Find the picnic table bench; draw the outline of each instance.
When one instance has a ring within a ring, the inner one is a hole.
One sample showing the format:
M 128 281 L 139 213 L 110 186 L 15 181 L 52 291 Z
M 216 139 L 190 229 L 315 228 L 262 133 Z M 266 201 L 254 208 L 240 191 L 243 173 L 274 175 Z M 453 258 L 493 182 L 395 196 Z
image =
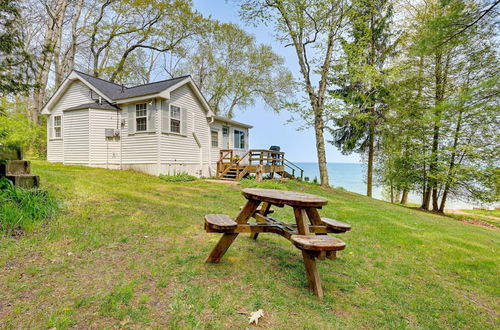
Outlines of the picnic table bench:
M 205 261 L 211 263 L 218 263 L 232 243 L 240 233 L 249 233 L 253 239 L 257 239 L 259 233 L 274 233 L 282 236 L 291 241 L 295 247 L 301 250 L 305 266 L 309 289 L 317 296 L 322 299 L 323 293 L 316 264 L 316 259 L 336 259 L 336 251 L 343 250 L 346 245 L 342 240 L 326 234 L 333 233 L 343 233 L 351 229 L 350 225 L 337 220 L 320 217 L 318 210 L 329 202 L 325 198 L 309 194 L 296 192 L 270 189 L 247 188 L 241 191 L 247 201 L 241 209 L 238 215 L 234 220 L 226 214 L 209 214 L 205 216 L 205 231 L 212 233 L 224 233 Z M 287 223 L 274 218 L 269 215 L 274 212 L 272 206 L 278 207 L 291 206 L 294 210 L 295 223 Z M 257 222 L 248 222 L 253 217 Z M 306 223 L 308 218 L 310 224 Z

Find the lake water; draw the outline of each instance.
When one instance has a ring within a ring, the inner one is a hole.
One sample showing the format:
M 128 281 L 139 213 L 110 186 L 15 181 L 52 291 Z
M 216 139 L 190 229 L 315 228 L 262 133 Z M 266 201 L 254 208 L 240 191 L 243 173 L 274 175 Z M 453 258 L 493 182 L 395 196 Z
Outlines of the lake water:
M 366 184 L 365 180 L 366 174 L 366 165 L 358 163 L 328 163 L 328 170 L 330 182 L 330 185 L 334 187 L 341 187 L 349 191 L 361 194 L 366 196 Z M 319 179 L 319 173 L 318 164 L 316 163 L 297 162 L 296 164 L 304 170 L 304 176 L 309 177 L 311 181 L 316 177 Z M 461 208 L 464 209 L 481 206 L 457 200 L 449 199 L 446 204 L 446 208 L 453 209 Z M 372 192 L 375 199 L 387 200 L 384 196 L 383 188 L 379 186 L 374 186 Z M 409 202 L 421 204 L 421 196 L 414 193 L 409 195 Z

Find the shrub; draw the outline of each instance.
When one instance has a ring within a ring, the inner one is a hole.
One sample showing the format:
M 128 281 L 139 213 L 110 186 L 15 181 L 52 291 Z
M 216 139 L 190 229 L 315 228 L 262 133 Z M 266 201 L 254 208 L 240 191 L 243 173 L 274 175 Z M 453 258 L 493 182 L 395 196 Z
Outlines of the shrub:
M 0 232 L 4 233 L 8 235 L 12 234 L 15 230 L 20 229 L 24 231 L 28 231 L 33 229 L 34 225 L 53 216 L 57 209 L 57 201 L 48 192 L 40 189 L 26 189 L 14 186 L 11 182 L 4 178 L 0 179 Z
M 265 180 L 261 182 L 257 182 L 256 180 L 252 179 L 245 178 L 245 179 L 240 180 L 239 185 L 243 188 L 259 188 L 276 189 L 280 189 L 282 190 L 287 189 L 286 184 L 287 183 L 283 181 L 269 180 Z
M 165 175 L 161 174 L 160 176 L 160 180 L 161 179 L 168 182 L 183 182 L 194 181 L 198 179 L 196 177 L 184 172 L 180 172 L 182 173 L 174 173 L 173 175 L 167 174 L 169 175 Z
M 310 180 L 311 179 L 307 176 L 303 178 L 305 179 L 304 180 L 305 182 L 309 182 Z

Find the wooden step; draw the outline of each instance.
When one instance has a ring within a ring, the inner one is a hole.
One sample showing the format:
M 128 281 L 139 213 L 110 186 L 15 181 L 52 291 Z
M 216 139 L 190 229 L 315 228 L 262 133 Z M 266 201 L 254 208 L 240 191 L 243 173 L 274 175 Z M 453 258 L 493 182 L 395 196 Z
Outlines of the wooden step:
M 292 243 L 298 248 L 302 250 L 313 251 L 334 251 L 343 250 L 346 245 L 343 241 L 335 237 L 324 235 L 313 235 L 315 236 L 307 235 L 292 235 L 291 238 Z
M 6 160 L 4 161 L 0 161 L 0 176 L 13 175 L 19 175 L 30 174 L 31 172 L 31 168 L 30 163 L 29 161 L 19 160 Z
M 209 214 L 205 216 L 205 229 L 209 232 L 221 232 L 232 231 L 237 228 L 237 223 L 233 220 L 227 215 L 223 214 Z
M 0 147 L 0 160 L 21 160 L 22 158 L 22 153 L 20 150 L 7 148 L 3 147 L 5 148 Z
M 39 186 L 39 176 L 30 174 L 26 174 L 28 175 L 10 175 L 4 176 L 13 183 L 13 185 L 24 188 L 34 188 Z
M 321 220 L 323 223 L 325 225 L 330 228 L 334 229 L 337 232 L 345 232 L 350 230 L 351 228 L 352 227 L 348 224 L 334 219 L 326 218 L 321 218 Z

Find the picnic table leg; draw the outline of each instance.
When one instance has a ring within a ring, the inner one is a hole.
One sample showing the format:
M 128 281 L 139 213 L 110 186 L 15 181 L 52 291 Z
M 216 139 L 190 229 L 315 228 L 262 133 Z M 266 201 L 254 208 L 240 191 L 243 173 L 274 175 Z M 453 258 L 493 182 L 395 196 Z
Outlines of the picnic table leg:
M 323 290 L 321 284 L 320 278 L 315 259 L 315 257 L 308 252 L 302 249 L 302 253 L 304 261 L 309 289 L 313 291 L 316 296 L 321 299 L 323 296 Z
M 265 216 L 266 215 L 267 215 L 271 207 L 271 204 L 266 202 L 262 203 L 261 209 L 259 213 Z M 251 233 L 249 237 L 255 240 L 256 240 L 259 234 L 260 233 Z M 258 217 L 257 222 L 263 222 L 265 221 L 260 218 L 259 219 Z
M 297 225 L 297 230 L 299 235 L 308 235 L 309 233 L 309 229 L 307 223 L 306 225 L 306 220 L 307 218 L 305 209 L 301 208 L 294 207 L 294 213 Z
M 307 208 L 306 211 L 308 217 L 312 225 L 322 226 L 322 221 L 320 216 L 316 208 Z M 328 257 L 329 253 L 330 252 L 322 251 L 321 252 L 318 256 L 318 260 L 323 260 Z M 316 233 L 316 235 L 328 235 L 325 233 Z
M 218 263 L 223 256 L 227 250 L 231 245 L 238 235 L 238 233 L 224 233 L 219 241 L 213 249 L 210 254 L 205 261 L 207 263 Z M 247 202 L 240 212 L 235 220 L 237 224 L 242 224 L 247 222 L 253 214 L 259 205 L 261 201 L 249 200 Z

